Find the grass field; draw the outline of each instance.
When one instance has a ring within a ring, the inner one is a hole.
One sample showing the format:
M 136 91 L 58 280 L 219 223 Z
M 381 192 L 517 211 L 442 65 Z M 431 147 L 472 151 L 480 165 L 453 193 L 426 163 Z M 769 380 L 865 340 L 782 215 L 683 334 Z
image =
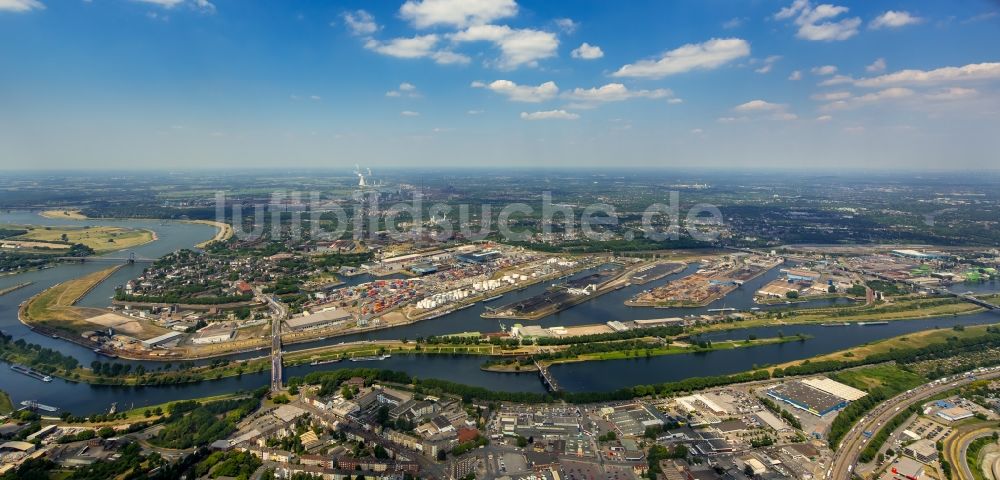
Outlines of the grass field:
M 93 249 L 98 253 L 104 253 L 112 251 L 135 247 L 155 240 L 155 233 L 149 230 L 106 226 L 54 226 L 50 227 L 38 226 L 16 226 L 29 231 L 25 234 L 7 239 L 9 240 L 22 241 L 45 242 L 61 244 L 83 244 Z
M 842 371 L 832 375 L 833 379 L 859 389 L 866 391 L 885 386 L 897 391 L 907 390 L 926 383 L 927 379 L 918 374 L 903 370 L 895 365 L 878 365 L 864 368 Z
M 0 391 L 0 415 L 5 415 L 9 414 L 14 411 L 12 402 L 8 394 L 4 391 Z
M 834 360 L 840 361 L 857 360 L 863 359 L 873 354 L 884 353 L 891 350 L 904 349 L 914 349 L 933 344 L 946 342 L 949 337 L 954 337 L 961 339 L 980 336 L 986 332 L 987 325 L 966 326 L 964 330 L 958 331 L 950 328 L 921 331 L 860 345 L 852 348 L 814 357 L 807 360 L 814 362 Z M 797 365 L 803 363 L 806 359 L 784 363 L 776 367 L 783 367 Z
M 40 213 L 41 216 L 47 218 L 59 218 L 66 219 L 83 220 L 88 218 L 79 211 L 77 210 L 47 210 Z
M 90 317 L 89 312 L 85 309 L 74 307 L 75 303 L 90 290 L 122 266 L 120 265 L 92 273 L 85 276 L 58 284 L 42 292 L 29 300 L 22 310 L 22 320 L 31 325 L 43 325 L 50 328 L 68 328 L 76 332 L 82 321 L 90 329 L 94 328 L 92 324 L 86 323 L 83 318 Z
M 694 328 L 692 332 L 697 333 L 738 328 L 832 322 L 887 321 L 901 321 L 928 318 L 972 314 L 986 310 L 974 304 L 956 299 L 951 300 L 929 299 L 902 299 L 887 304 L 813 308 L 794 310 L 783 312 L 783 318 L 759 317 L 734 323 L 716 323 Z M 939 305 L 933 304 L 942 301 L 947 303 Z

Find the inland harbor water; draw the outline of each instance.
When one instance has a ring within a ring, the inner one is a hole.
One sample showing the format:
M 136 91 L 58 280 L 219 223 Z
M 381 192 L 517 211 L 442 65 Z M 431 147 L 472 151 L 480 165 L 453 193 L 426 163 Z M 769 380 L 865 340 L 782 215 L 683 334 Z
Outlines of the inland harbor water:
M 802 334 L 809 336 L 808 340 L 737 349 L 634 359 L 552 365 L 550 372 L 566 391 L 596 391 L 744 371 L 755 365 L 774 364 L 819 355 L 873 341 L 937 327 L 1000 322 L 1000 315 L 990 312 L 963 316 L 889 322 L 885 325 L 830 327 L 815 325 L 785 325 L 716 332 L 703 336 L 712 340 L 757 338 Z M 12 370 L 7 364 L 0 366 L 0 389 L 9 393 L 16 404 L 29 399 L 80 415 L 106 411 L 112 403 L 128 408 L 257 388 L 269 384 L 269 371 L 190 384 L 140 387 L 98 386 L 55 378 L 48 383 Z M 551 327 L 704 314 L 710 309 L 784 308 L 755 305 L 752 294 L 763 285 L 779 276 L 778 267 L 755 279 L 723 298 L 704 307 L 666 309 L 626 307 L 623 302 L 642 290 L 652 288 L 694 272 L 698 266 L 690 265 L 685 270 L 642 285 L 631 285 L 538 320 L 523 323 Z M 363 367 L 380 368 L 403 371 L 420 378 L 435 378 L 502 391 L 544 392 L 544 387 L 536 375 L 495 373 L 481 370 L 484 357 L 456 355 L 396 355 L 383 360 L 293 366 L 285 369 L 285 378 L 318 371 Z M 0 277 L 0 290 L 27 282 L 33 283 L 0 296 L 0 329 L 11 336 L 72 355 L 86 366 L 95 360 L 109 361 L 84 347 L 34 332 L 17 320 L 17 305 L 54 284 L 102 269 L 114 263 L 95 262 L 80 264 L 63 264 L 47 269 Z M 551 287 L 551 281 L 504 295 L 502 299 L 480 303 L 444 316 L 391 329 L 325 339 L 287 346 L 288 351 L 346 342 L 385 339 L 409 339 L 470 331 L 491 332 L 500 330 L 500 321 L 480 318 L 485 308 L 527 299 Z M 42 218 L 33 212 L 0 213 L 0 223 L 51 225 L 109 225 L 154 230 L 158 240 L 132 249 L 138 258 L 149 260 L 212 238 L 216 230 L 211 226 L 159 220 L 78 220 Z M 145 263 L 124 266 L 82 299 L 80 305 L 97 307 L 108 306 L 115 287 L 140 273 Z M 155 369 L 159 363 L 118 360 Z M 229 357 L 242 358 L 261 356 L 259 351 Z M 352 284 L 369 280 L 364 275 L 348 279 Z M 844 300 L 819 300 L 812 304 L 827 305 Z M 981 292 L 998 290 L 988 285 L 977 288 Z M 107 254 L 118 259 L 122 252 Z M 586 277 L 592 270 L 576 274 Z

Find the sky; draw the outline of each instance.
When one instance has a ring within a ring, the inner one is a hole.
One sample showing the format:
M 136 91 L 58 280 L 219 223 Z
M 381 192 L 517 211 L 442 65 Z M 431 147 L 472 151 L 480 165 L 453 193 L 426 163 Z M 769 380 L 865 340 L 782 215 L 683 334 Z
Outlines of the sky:
M 564 2 L 516 0 L 0 0 L 0 170 L 261 168 L 460 167 L 803 169 L 1000 169 L 1000 2 L 994 0 L 822 1 L 802 0 L 577 0 Z

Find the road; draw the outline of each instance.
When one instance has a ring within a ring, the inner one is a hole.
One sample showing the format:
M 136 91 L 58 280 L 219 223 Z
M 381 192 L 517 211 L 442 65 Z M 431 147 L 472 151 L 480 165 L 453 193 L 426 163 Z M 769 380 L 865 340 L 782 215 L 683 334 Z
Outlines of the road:
M 863 448 L 867 443 L 869 439 L 864 436 L 865 431 L 875 433 L 900 410 L 914 403 L 927 399 L 956 387 L 966 385 L 976 380 L 1000 378 L 1000 371 L 991 371 L 972 377 L 966 377 L 948 382 L 926 384 L 898 395 L 879 405 L 871 411 L 845 435 L 834 455 L 831 468 L 827 472 L 826 479 L 845 479 L 850 478 L 854 467 Z
M 964 426 L 952 433 L 944 442 L 943 454 L 944 458 L 952 465 L 952 470 L 956 475 L 954 480 L 975 480 L 975 477 L 968 464 L 967 457 L 968 450 L 971 443 L 980 438 L 991 436 L 995 428 L 987 427 L 986 424 L 973 424 Z

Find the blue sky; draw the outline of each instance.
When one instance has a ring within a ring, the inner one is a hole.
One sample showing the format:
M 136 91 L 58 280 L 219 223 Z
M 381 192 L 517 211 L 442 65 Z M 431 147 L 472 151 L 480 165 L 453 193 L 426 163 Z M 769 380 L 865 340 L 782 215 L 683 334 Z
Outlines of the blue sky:
M 445 0 L 325 1 L 163 0 L 0 0 L 0 169 L 269 167 L 438 166 L 605 166 L 755 168 L 999 168 L 1000 158 L 1000 3 L 985 0 L 822 2 L 799 0 L 586 1 Z

